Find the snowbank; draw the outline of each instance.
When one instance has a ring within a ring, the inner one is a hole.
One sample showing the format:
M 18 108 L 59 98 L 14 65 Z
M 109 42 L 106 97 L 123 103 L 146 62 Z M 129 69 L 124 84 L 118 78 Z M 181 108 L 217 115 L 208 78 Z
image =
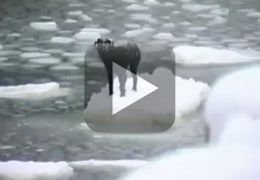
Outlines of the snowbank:
M 227 64 L 240 63 L 253 61 L 260 60 L 260 52 L 252 51 L 248 50 L 248 51 L 241 50 L 241 52 L 232 50 L 224 49 L 217 49 L 208 47 L 198 46 L 188 46 L 184 45 L 186 46 L 178 46 L 172 49 L 175 56 L 175 59 L 176 63 L 187 65 L 198 65 L 219 64 Z
M 224 128 L 229 120 L 233 118 L 237 118 L 241 115 L 246 115 L 255 119 L 260 119 L 260 113 L 259 109 L 260 105 L 260 93 L 259 95 L 260 87 L 260 67 L 256 66 L 235 72 L 227 75 L 220 79 L 213 87 L 210 93 L 206 103 L 205 114 L 205 118 L 207 121 L 207 123 L 212 130 L 210 135 L 211 141 L 217 141 Z
M 73 173 L 73 169 L 65 162 L 31 162 L 33 161 L 25 162 L 13 161 L 9 161 L 7 162 L 0 162 L 0 176 L 1 180 L 62 180 L 69 180 L 71 176 L 72 177 Z
M 63 96 L 67 94 L 67 90 L 63 89 L 61 89 L 58 83 L 54 82 L 48 82 L 50 83 L 34 84 L 29 84 L 13 86 L 0 86 L 0 98 L 20 99 L 29 99 L 34 100 L 47 98 L 59 96 Z
M 47 22 L 31 22 L 30 25 L 33 29 L 37 30 L 46 31 L 54 31 L 58 30 L 58 27 L 56 23 L 57 22 L 51 21 Z

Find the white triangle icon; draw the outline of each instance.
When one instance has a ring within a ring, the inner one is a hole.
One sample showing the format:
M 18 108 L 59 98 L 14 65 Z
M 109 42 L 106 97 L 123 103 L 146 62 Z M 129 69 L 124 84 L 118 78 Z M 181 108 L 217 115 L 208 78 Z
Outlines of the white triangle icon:
M 137 91 L 133 91 L 133 77 L 134 75 L 129 71 L 120 66 L 115 63 L 113 63 L 113 71 L 116 69 L 122 71 L 120 72 L 125 71 L 129 74 L 131 74 L 131 76 L 127 78 L 125 85 L 126 92 L 125 96 L 121 97 L 120 94 L 120 90 L 119 86 L 120 86 L 119 82 L 118 77 L 114 78 L 113 81 L 113 86 L 112 105 L 112 115 L 114 115 L 120 111 L 124 109 L 134 103 L 158 89 L 158 87 L 152 84 L 138 76 L 136 76 L 137 78 Z

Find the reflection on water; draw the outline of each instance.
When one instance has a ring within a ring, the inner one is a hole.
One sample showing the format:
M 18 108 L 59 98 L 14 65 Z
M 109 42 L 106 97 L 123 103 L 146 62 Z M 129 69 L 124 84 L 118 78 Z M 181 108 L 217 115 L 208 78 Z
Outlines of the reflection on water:
M 0 160 L 16 159 L 23 160 L 77 160 L 93 158 L 108 159 L 133 158 L 145 158 L 175 147 L 197 144 L 203 142 L 203 137 L 201 121 L 188 121 L 180 133 L 176 130 L 175 141 L 160 141 L 160 148 L 157 141 L 149 141 L 145 143 L 140 139 L 134 140 L 129 137 L 122 140 L 116 140 L 108 137 L 96 138 L 88 131 L 77 128 L 83 120 L 80 113 L 84 105 L 84 55 L 87 45 L 84 38 L 79 40 L 74 36 L 84 28 L 106 28 L 112 32 L 106 35 L 118 41 L 128 39 L 133 40 L 140 45 L 143 55 L 139 73 L 151 73 L 159 66 L 168 66 L 172 59 L 171 48 L 181 44 L 198 45 L 220 48 L 232 48 L 239 49 L 252 48 L 256 50 L 260 50 L 259 38 L 260 34 L 260 4 L 258 0 L 237 0 L 233 1 L 225 0 L 199 0 L 169 2 L 165 0 L 160 1 L 160 5 L 152 5 L 147 8 L 131 10 L 129 1 L 125 0 L 120 1 L 114 0 L 110 1 L 100 0 L 95 1 L 73 0 L 40 1 L 24 0 L 1 0 L 0 10 L 0 85 L 14 85 L 28 83 L 39 83 L 53 81 L 58 82 L 62 87 L 71 88 L 73 92 L 67 97 L 60 97 L 39 102 L 32 102 L 17 100 L 0 99 L 0 115 L 1 125 L 0 148 Z M 176 74 L 182 77 L 192 77 L 210 84 L 221 74 L 240 68 L 242 65 L 194 67 L 176 66 Z M 102 68 L 98 62 L 87 60 L 87 67 L 91 73 L 87 74 L 87 82 L 90 88 L 86 90 L 85 98 L 90 99 L 93 93 L 98 92 L 105 86 L 105 82 L 100 82 Z M 46 25 L 38 25 L 36 29 L 30 22 L 51 22 L 46 29 Z

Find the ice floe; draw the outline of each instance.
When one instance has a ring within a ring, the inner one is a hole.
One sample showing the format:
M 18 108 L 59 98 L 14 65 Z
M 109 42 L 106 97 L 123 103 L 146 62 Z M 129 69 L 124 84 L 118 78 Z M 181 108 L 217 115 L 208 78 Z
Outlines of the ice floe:
M 85 14 L 81 15 L 80 18 L 84 21 L 92 21 L 93 19 L 93 18 Z
M 70 11 L 69 10 L 68 15 L 73 16 L 79 16 L 83 15 L 83 12 L 78 10 L 76 11 Z
M 51 56 L 49 57 L 33 58 L 29 59 L 28 62 L 30 63 L 42 65 L 49 65 L 47 66 L 51 65 L 55 65 L 60 63 L 62 61 L 58 58 L 52 57 Z
M 61 89 L 59 84 L 55 82 L 48 82 L 50 83 L 34 84 L 28 84 L 13 86 L 0 86 L 0 98 L 20 99 L 26 99 L 37 100 L 42 99 L 59 96 L 63 96 L 67 94 L 68 93 L 67 90 L 63 89 Z
M 51 21 L 47 22 L 31 22 L 30 25 L 33 29 L 37 30 L 46 31 L 54 31 L 58 30 L 58 27 L 56 23 L 57 22 Z
M 146 5 L 159 5 L 160 3 L 156 0 L 145 0 L 144 3 Z
M 170 7 L 177 6 L 172 2 L 166 2 L 162 4 L 163 6 Z
M 80 32 L 76 33 L 74 37 L 76 40 L 77 41 L 93 42 L 98 38 L 99 38 L 103 35 L 109 34 L 111 31 L 107 29 L 103 28 L 82 28 Z
M 139 11 L 148 10 L 149 8 L 145 6 L 138 4 L 132 4 L 126 7 L 127 10 Z
M 75 66 L 71 64 L 61 64 L 54 66 L 50 68 L 50 70 L 55 71 L 75 71 L 79 70 L 79 67 Z
M 64 37 L 58 36 L 57 37 L 53 37 L 51 40 L 52 43 L 63 44 L 70 44 L 74 42 L 74 39 L 68 37 Z
M 143 166 L 148 164 L 148 161 L 138 160 L 113 160 L 109 161 L 95 160 L 90 160 L 86 161 L 78 161 L 70 162 L 69 165 L 74 168 L 78 170 L 79 169 L 83 169 L 95 168 L 93 167 L 102 169 L 105 168 L 125 168 L 129 169 L 134 168 L 139 168 Z
M 259 93 L 260 87 L 260 78 L 259 80 L 260 72 L 260 66 L 253 66 L 248 68 L 237 71 L 226 75 L 218 80 L 214 86 L 213 86 L 209 96 L 205 104 L 206 105 L 205 112 L 205 117 L 209 126 L 211 130 L 210 135 L 210 140 L 215 143 L 219 138 L 224 128 L 229 121 L 233 119 L 248 118 L 252 118 L 255 120 L 260 120 L 260 113 L 258 109 L 260 105 L 260 97 Z
M 135 20 L 143 21 L 146 22 L 151 23 L 155 23 L 158 21 L 154 18 L 153 18 L 151 14 L 147 14 L 137 13 L 136 14 L 132 14 L 130 15 L 130 19 Z
M 217 5 L 206 5 L 198 4 L 186 3 L 188 4 L 183 4 L 182 7 L 185 11 L 186 10 L 196 13 L 207 10 L 212 10 L 221 8 L 220 7 L 220 6 L 216 4 Z
M 142 28 L 133 30 L 126 31 L 123 36 L 128 37 L 126 38 L 130 38 L 140 36 L 150 32 L 153 32 L 154 30 L 154 29 L 147 27 Z
M 155 39 L 164 40 L 169 41 L 173 41 L 175 39 L 173 35 L 171 33 L 165 32 L 161 32 L 156 34 L 152 37 Z
M 209 47 L 197 46 L 189 46 L 183 45 L 185 46 L 178 46 L 174 48 L 173 49 L 174 54 L 176 63 L 187 65 L 191 65 L 220 64 L 225 64 L 240 63 L 254 61 L 259 60 L 259 55 L 260 53 L 252 50 L 253 51 L 247 50 L 249 51 L 236 51 L 225 49 L 217 49 Z
M 72 177 L 73 173 L 73 169 L 65 162 L 35 162 L 31 161 L 27 162 L 15 161 L 9 161 L 7 162 L 0 162 L 0 175 L 1 179 L 6 180 L 62 180 L 68 180 Z
M 176 90 L 175 94 L 176 104 L 175 116 L 177 119 L 189 114 L 190 113 L 195 111 L 202 103 L 206 98 L 209 92 L 209 87 L 206 83 L 200 82 L 190 78 L 191 79 L 184 79 L 180 77 L 176 76 L 175 80 Z
M 164 23 L 162 27 L 165 28 L 175 28 L 177 26 L 173 23 L 165 23 L 165 25 Z
M 25 59 L 38 58 L 48 57 L 51 55 L 49 53 L 37 52 L 25 52 L 21 54 L 20 57 Z
M 249 12 L 245 15 L 248 17 L 256 18 L 260 18 L 260 12 Z
M 128 23 L 123 25 L 127 28 L 133 29 L 136 29 L 141 27 L 141 25 L 136 23 Z
M 0 50 L 4 48 L 3 47 L 0 43 Z
M 78 21 L 74 19 L 66 19 L 65 22 L 66 23 L 70 24 L 71 23 L 77 23 Z

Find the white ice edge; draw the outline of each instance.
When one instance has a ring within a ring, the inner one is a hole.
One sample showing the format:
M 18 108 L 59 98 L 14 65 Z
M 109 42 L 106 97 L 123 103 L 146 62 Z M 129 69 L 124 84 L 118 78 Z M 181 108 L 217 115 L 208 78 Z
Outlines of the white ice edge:
M 42 99 L 59 96 L 63 96 L 67 94 L 68 93 L 68 89 L 66 89 L 60 88 L 60 85 L 58 83 L 54 82 L 47 82 L 49 83 L 33 84 L 28 84 L 13 86 L 0 86 L 0 98 L 20 99 L 28 99 L 33 100 Z
M 247 49 L 249 50 L 236 50 L 222 49 L 210 48 L 212 47 L 197 46 L 181 45 L 183 46 L 178 46 L 174 48 L 172 50 L 175 56 L 175 59 L 176 63 L 186 65 L 209 65 L 213 64 L 215 65 L 228 64 L 232 64 L 250 62 L 260 60 L 260 52 L 253 50 Z
M 0 162 L 0 178 L 6 180 L 61 180 L 59 179 L 65 180 L 69 180 L 74 174 L 74 170 L 83 170 L 94 169 L 92 168 L 103 170 L 104 168 L 107 169 L 115 170 L 119 168 L 128 169 L 138 168 L 147 165 L 150 161 L 136 160 L 95 160 L 91 159 L 91 160 L 80 161 L 64 162 L 65 161 L 59 162 L 45 162 L 23 161 L 25 162 L 19 161 L 14 161 Z

